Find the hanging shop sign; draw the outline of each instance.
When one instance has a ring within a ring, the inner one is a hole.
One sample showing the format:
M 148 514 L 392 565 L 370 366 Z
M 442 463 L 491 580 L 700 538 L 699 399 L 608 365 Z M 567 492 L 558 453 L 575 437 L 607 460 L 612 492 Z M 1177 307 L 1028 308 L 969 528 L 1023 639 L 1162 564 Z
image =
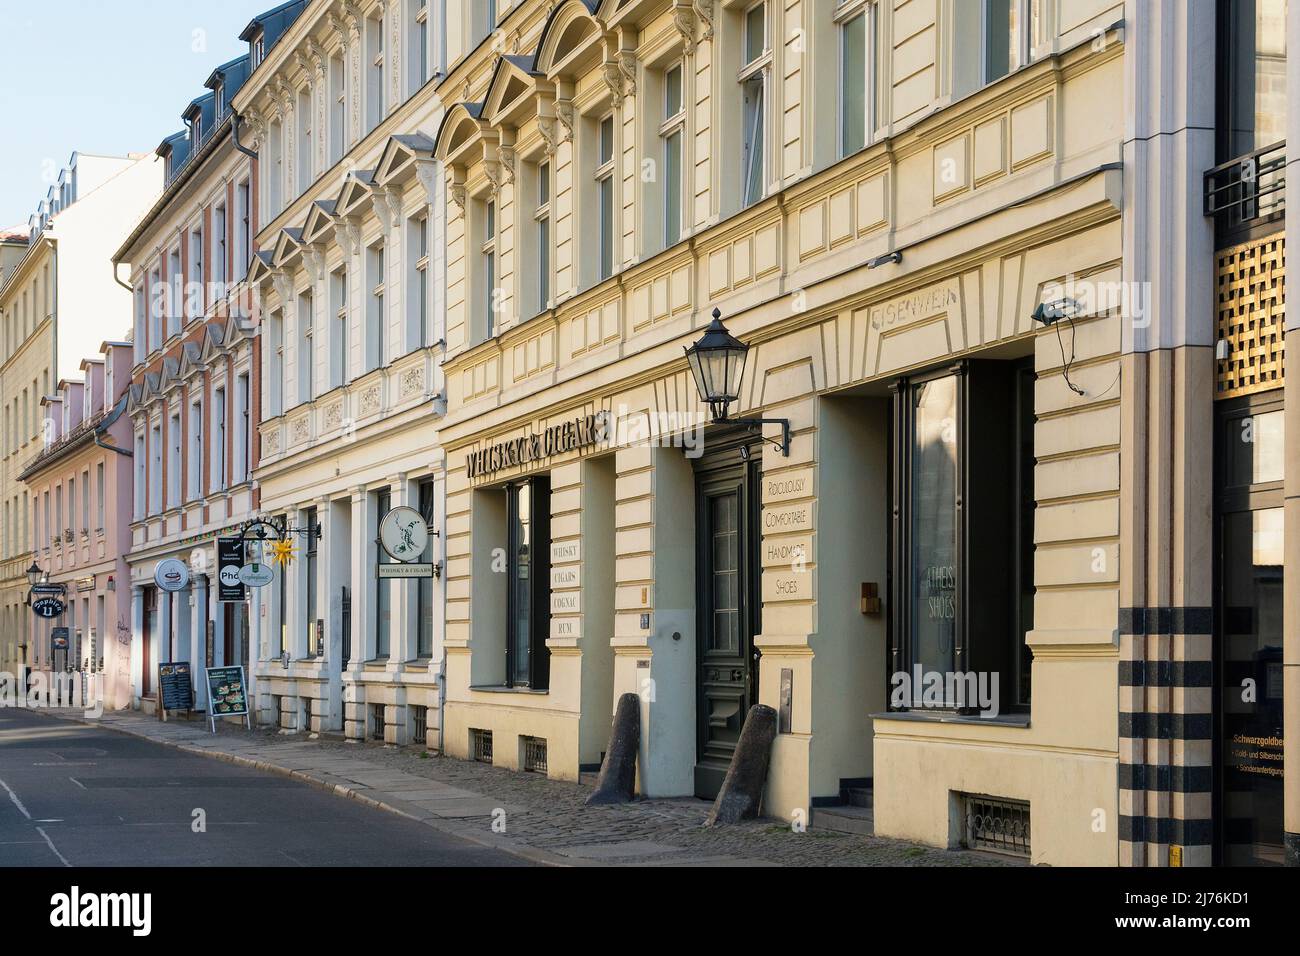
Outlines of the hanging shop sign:
M 237 537 L 225 537 L 218 540 L 217 550 L 218 572 L 218 602 L 223 603 L 243 603 L 247 598 L 246 587 L 239 576 L 245 562 L 245 550 L 243 538 Z
M 253 563 L 243 566 L 238 573 L 238 580 L 247 587 L 260 588 L 271 584 L 274 579 L 274 571 L 270 565 L 257 563 Z
M 602 411 L 576 420 L 553 426 L 538 433 L 487 446 L 467 455 L 468 478 L 473 479 L 493 474 L 503 469 L 521 466 L 557 455 L 596 445 L 607 438 L 609 413 Z
M 435 575 L 433 563 L 382 563 L 378 564 L 378 578 L 382 580 L 389 579 L 411 579 L 430 578 Z
M 427 524 L 422 514 L 416 509 L 404 506 L 391 509 L 382 519 L 379 530 L 380 543 L 386 553 L 395 560 L 407 564 L 415 562 L 426 552 L 430 536 Z
M 155 582 L 160 589 L 169 592 L 178 592 L 187 587 L 190 581 L 190 574 L 188 566 L 178 559 L 170 558 L 159 562 L 155 571 Z
M 70 643 L 70 629 L 66 627 L 52 628 L 51 637 L 51 646 L 54 651 L 63 650 L 67 650 Z
M 40 619 L 51 620 L 62 616 L 66 610 L 66 606 L 62 600 L 56 597 L 49 596 L 36 599 L 32 603 L 32 611 Z

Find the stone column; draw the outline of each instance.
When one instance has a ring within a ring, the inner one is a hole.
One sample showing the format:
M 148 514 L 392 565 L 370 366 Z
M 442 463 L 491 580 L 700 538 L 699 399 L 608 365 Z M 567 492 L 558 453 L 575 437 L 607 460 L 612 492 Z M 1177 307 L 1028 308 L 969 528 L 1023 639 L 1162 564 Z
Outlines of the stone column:
M 1211 863 L 1211 831 L 1212 691 L 1200 678 L 1212 660 L 1212 456 L 1214 358 L 1213 224 L 1196 205 L 1204 172 L 1214 165 L 1215 73 L 1202 67 L 1215 60 L 1215 4 L 1210 0 L 1128 0 L 1124 22 L 1125 103 L 1123 265 L 1126 299 L 1121 328 L 1120 544 L 1118 841 L 1120 865 L 1167 865 L 1178 846 L 1185 866 Z
M 132 706 L 139 708 L 142 693 L 144 668 L 149 665 L 143 656 L 143 637 L 144 629 L 143 586 L 136 585 L 131 588 L 131 625 L 132 641 L 130 647 L 130 695 Z
M 208 608 L 209 583 L 206 575 L 199 575 L 194 578 L 192 585 L 193 602 L 190 650 L 189 658 L 191 665 L 195 691 L 195 709 L 206 710 L 207 704 L 207 689 L 204 674 L 207 663 L 206 655 L 209 614 Z

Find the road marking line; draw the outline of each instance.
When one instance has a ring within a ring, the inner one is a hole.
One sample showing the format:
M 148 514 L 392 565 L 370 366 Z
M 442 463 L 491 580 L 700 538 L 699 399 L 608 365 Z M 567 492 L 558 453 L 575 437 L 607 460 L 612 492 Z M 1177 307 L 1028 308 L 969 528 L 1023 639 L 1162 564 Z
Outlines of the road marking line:
M 27 810 L 15 792 L 2 780 L 0 780 L 0 787 L 3 787 L 8 793 L 12 801 L 18 808 L 25 818 L 30 821 L 32 819 L 31 815 Z
M 51 850 L 55 854 L 65 867 L 71 867 L 72 865 L 59 851 L 55 846 L 53 842 L 43 828 L 36 827 L 37 832 L 40 833 Z

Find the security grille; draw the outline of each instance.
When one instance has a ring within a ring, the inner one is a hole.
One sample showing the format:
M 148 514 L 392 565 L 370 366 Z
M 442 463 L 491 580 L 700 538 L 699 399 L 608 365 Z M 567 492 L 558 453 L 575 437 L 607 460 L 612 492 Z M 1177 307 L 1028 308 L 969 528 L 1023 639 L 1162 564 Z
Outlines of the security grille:
M 413 726 L 412 739 L 414 743 L 423 745 L 427 743 L 427 718 L 428 708 L 425 706 L 413 706 Z
M 493 763 L 493 749 L 492 734 L 491 730 L 471 729 L 470 733 L 471 753 L 472 759 L 479 762 Z
M 371 706 L 371 725 L 372 731 L 371 736 L 372 740 L 381 741 L 385 740 L 385 705 L 381 704 L 376 704 Z
M 1266 238 L 1223 249 L 1217 253 L 1216 301 L 1217 311 L 1217 337 L 1226 349 L 1226 354 L 1220 353 L 1217 372 L 1216 398 L 1229 398 L 1282 387 L 1284 383 L 1285 239 L 1280 232 Z
M 983 849 L 1027 858 L 1030 854 L 1030 807 L 1028 802 L 1001 799 L 978 795 L 968 795 L 964 796 L 965 810 L 965 846 L 970 849 Z
M 533 737 L 522 737 L 521 741 L 523 745 L 523 767 L 525 771 L 545 774 L 547 770 L 547 740 Z

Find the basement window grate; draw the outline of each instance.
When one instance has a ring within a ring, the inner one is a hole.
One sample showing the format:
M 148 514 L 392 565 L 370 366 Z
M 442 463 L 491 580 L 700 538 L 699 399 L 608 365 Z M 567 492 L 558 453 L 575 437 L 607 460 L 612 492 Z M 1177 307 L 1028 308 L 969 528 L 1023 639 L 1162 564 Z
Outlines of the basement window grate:
M 312 718 L 313 702 L 310 697 L 302 697 L 303 719 L 303 729 L 307 732 L 312 732 Z
M 470 729 L 471 756 L 474 761 L 488 763 L 493 763 L 493 753 L 492 730 Z
M 1002 799 L 979 795 L 965 794 L 964 798 L 965 818 L 965 836 L 964 845 L 969 849 L 987 850 L 1026 858 L 1030 857 L 1030 806 L 1028 802 Z
M 371 726 L 372 730 L 371 739 L 377 741 L 385 741 L 385 705 L 381 704 L 374 704 L 371 708 Z
M 427 744 L 427 734 L 428 724 L 427 722 L 428 710 L 427 706 L 412 706 L 413 718 L 413 728 L 412 739 L 414 743 L 422 745 Z
M 531 737 L 522 737 L 523 753 L 523 768 L 526 772 L 547 773 L 547 741 L 541 738 Z

